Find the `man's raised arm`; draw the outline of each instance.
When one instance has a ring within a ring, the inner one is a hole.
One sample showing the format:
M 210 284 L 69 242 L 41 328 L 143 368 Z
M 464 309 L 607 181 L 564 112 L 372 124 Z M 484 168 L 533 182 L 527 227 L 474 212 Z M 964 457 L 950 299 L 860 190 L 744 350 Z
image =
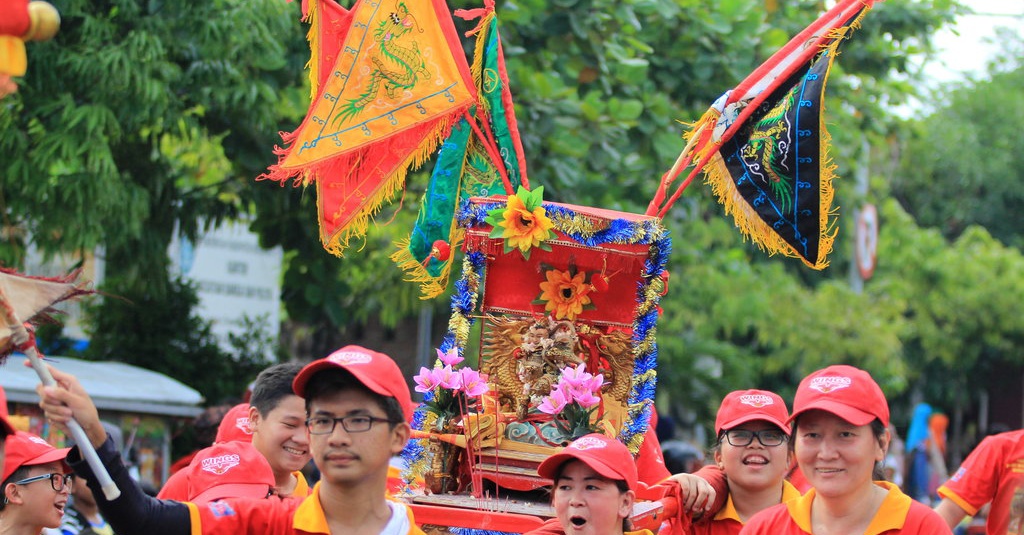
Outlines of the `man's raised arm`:
M 82 427 L 114 482 L 121 491 L 121 496 L 112 501 L 106 499 L 92 470 L 82 458 L 77 446 L 69 452 L 66 461 L 76 474 L 85 479 L 93 493 L 104 517 L 109 522 L 115 533 L 145 533 L 149 535 L 189 535 L 191 526 L 189 505 L 178 502 L 157 500 L 145 494 L 129 473 L 119 453 L 100 422 L 97 409 L 91 398 L 75 377 L 50 367 L 50 371 L 57 382 L 56 386 L 37 386 L 41 407 L 50 422 L 66 433 L 68 423 L 73 417 Z

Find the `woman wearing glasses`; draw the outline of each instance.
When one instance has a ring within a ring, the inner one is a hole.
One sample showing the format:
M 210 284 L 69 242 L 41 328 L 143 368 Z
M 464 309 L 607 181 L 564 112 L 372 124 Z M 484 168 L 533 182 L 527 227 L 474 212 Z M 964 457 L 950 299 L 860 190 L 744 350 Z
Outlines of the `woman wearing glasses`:
M 725 505 L 715 515 L 708 515 L 694 522 L 690 532 L 694 535 L 737 535 L 745 523 L 755 514 L 762 510 L 799 496 L 799 492 L 784 479 L 790 465 L 788 411 L 782 398 L 773 392 L 758 390 L 732 391 L 723 399 L 716 417 L 715 430 L 718 438 L 713 450 L 715 464 L 724 473 L 728 483 L 728 493 Z M 691 474 L 677 474 L 673 479 L 699 477 Z
M 794 453 L 801 470 L 813 487 L 803 496 L 780 506 L 770 508 L 755 516 L 743 529 L 742 534 L 788 535 L 867 534 L 877 535 L 898 533 L 936 535 L 951 533 L 948 526 L 934 511 L 903 494 L 898 487 L 876 476 L 890 441 L 888 404 L 880 388 L 867 372 L 850 366 L 836 365 L 814 372 L 802 380 L 795 394 L 793 416 Z
M 57 449 L 35 435 L 19 432 L 7 437 L 5 442 L 6 456 L 4 463 L 2 481 L 3 499 L 0 503 L 0 534 L 37 535 L 45 528 L 56 528 L 60 525 L 63 513 L 72 487 L 71 477 L 64 462 L 69 448 Z

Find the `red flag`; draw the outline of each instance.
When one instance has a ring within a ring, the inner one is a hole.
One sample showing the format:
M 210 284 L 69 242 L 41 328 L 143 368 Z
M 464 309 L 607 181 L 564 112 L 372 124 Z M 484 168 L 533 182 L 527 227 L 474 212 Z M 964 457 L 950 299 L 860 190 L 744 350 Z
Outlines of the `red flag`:
M 287 146 L 276 150 L 280 160 L 258 179 L 289 180 L 304 184 L 316 182 L 321 239 L 327 250 L 340 256 L 350 238 L 364 235 L 368 219 L 403 186 L 406 172 L 427 160 L 455 122 L 477 99 L 470 71 L 444 0 L 407 0 L 359 1 L 348 11 L 329 0 L 317 0 L 308 6 L 311 50 L 310 75 L 316 94 L 304 121 L 294 133 L 282 134 Z

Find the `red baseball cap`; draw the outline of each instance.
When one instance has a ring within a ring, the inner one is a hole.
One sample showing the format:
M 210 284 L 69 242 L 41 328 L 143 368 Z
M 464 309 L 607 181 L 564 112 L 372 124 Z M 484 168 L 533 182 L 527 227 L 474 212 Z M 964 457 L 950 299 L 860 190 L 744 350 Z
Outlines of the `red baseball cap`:
M 267 497 L 271 488 L 276 485 L 273 470 L 264 456 L 249 441 L 233 441 L 215 444 L 198 452 L 188 467 L 188 502 L 204 503 L 226 498 L 253 498 L 262 499 Z
M 829 412 L 856 426 L 866 425 L 878 418 L 884 426 L 888 427 L 890 415 L 887 401 L 879 386 L 866 371 L 847 365 L 833 365 L 810 374 L 801 381 L 795 395 L 793 412 L 789 419 L 790 423 L 799 415 L 807 411 L 817 409 Z
M 638 473 L 635 460 L 625 445 L 617 440 L 598 433 L 586 435 L 575 440 L 558 453 L 544 460 L 539 466 L 537 471 L 540 476 L 549 479 L 553 479 L 561 466 L 571 460 L 580 460 L 602 476 L 612 480 L 625 480 L 630 490 L 637 490 Z
M 233 441 L 242 441 L 251 442 L 253 433 L 251 428 L 249 419 L 250 405 L 247 403 L 242 403 L 231 408 L 225 415 L 219 424 L 217 434 L 215 438 L 214 443 L 228 442 Z
M 718 411 L 715 424 L 716 436 L 723 431 L 750 421 L 761 420 L 769 422 L 777 426 L 787 434 L 791 434 L 791 428 L 788 422 L 789 414 L 785 402 L 780 396 L 770 391 L 752 389 L 746 390 L 734 391 L 725 396 Z
M 414 408 L 408 384 L 402 372 L 392 358 L 385 354 L 354 345 L 348 345 L 321 359 L 312 362 L 304 367 L 296 376 L 293 382 L 293 391 L 299 396 L 305 398 L 306 383 L 316 374 L 323 370 L 331 368 L 340 368 L 348 371 L 361 383 L 372 391 L 383 396 L 397 398 L 407 421 L 411 422 Z
M 64 461 L 71 448 L 56 448 L 38 436 L 28 433 L 19 431 L 6 437 L 5 442 L 5 457 L 2 477 L 0 481 L 5 481 L 19 468 L 23 466 L 31 466 L 45 464 L 56 461 Z

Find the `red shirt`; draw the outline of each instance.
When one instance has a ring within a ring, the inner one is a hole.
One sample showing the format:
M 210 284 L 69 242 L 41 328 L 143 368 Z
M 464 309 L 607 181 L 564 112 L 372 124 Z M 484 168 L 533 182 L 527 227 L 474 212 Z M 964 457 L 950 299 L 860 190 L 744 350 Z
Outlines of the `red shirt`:
M 663 481 L 672 475 L 665 465 L 664 458 L 660 444 L 652 424 L 648 426 L 644 439 L 637 456 L 636 461 L 639 481 L 651 486 L 655 485 Z
M 174 500 L 183 502 L 189 499 L 189 470 L 181 470 L 171 475 L 158 493 L 157 498 Z M 291 496 L 298 498 L 304 498 L 310 494 L 310 488 L 304 476 L 300 471 L 292 472 L 297 479 L 296 486 Z
M 188 470 L 181 469 L 172 473 L 171 475 L 161 488 L 156 497 L 160 499 L 167 499 L 181 501 L 186 501 L 188 498 Z
M 188 503 L 193 535 L 237 535 L 241 534 L 264 535 L 285 535 L 330 534 L 323 507 L 319 500 L 318 483 L 311 494 L 303 500 L 293 499 L 235 499 L 200 505 Z M 406 511 L 409 528 L 406 535 L 426 535 L 415 523 L 411 510 L 403 505 L 398 505 Z
M 888 494 L 867 529 L 864 535 L 901 534 L 941 535 L 952 533 L 941 517 L 929 508 L 905 495 L 898 487 L 889 482 L 879 481 L 874 483 L 887 489 Z M 740 533 L 747 535 L 802 535 L 812 533 L 811 522 L 811 507 L 816 495 L 815 489 L 811 488 L 804 496 L 762 511 L 749 520 Z
M 951 500 L 973 517 L 984 504 L 992 502 L 986 524 L 986 534 L 1020 533 L 1024 525 L 1024 510 L 1018 506 L 1016 511 L 1012 506 L 1015 496 L 1024 495 L 1024 429 L 986 437 L 965 460 L 955 474 L 937 490 L 940 496 Z

